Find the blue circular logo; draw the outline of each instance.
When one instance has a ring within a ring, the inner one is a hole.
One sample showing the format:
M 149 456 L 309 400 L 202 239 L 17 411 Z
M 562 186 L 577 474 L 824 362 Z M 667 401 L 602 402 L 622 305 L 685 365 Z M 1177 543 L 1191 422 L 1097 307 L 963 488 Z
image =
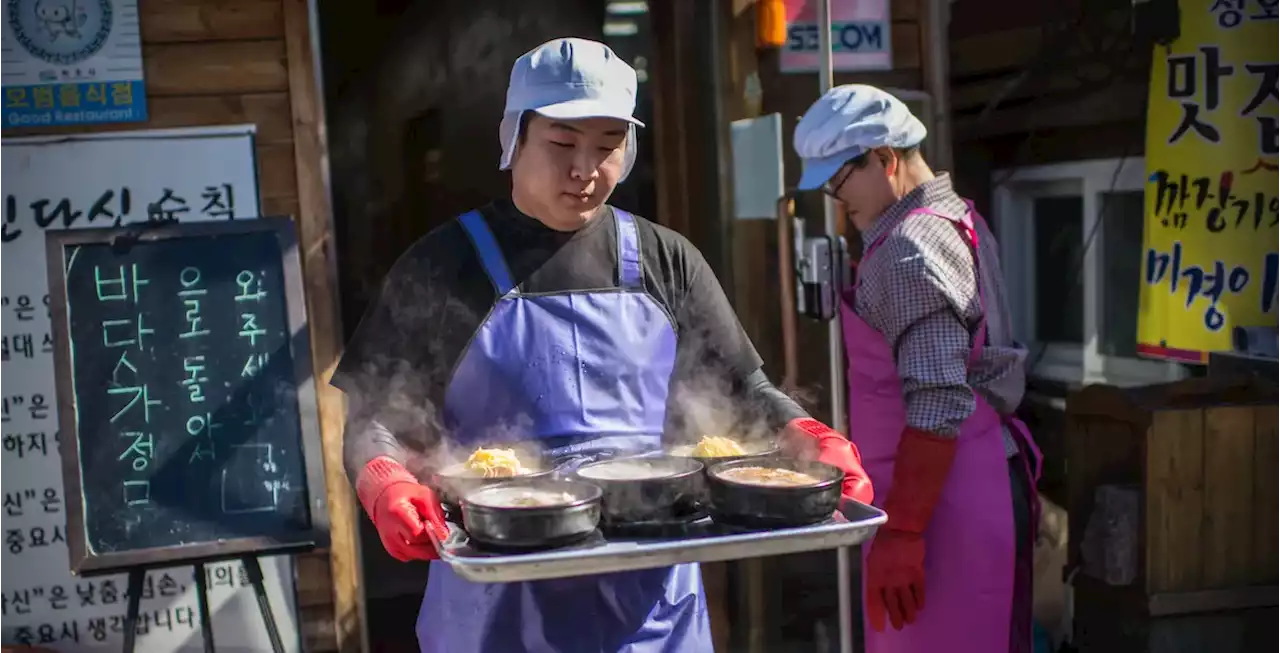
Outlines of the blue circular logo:
M 7 21 L 19 43 L 31 55 L 51 64 L 70 65 L 84 60 L 99 52 L 110 35 L 113 13 L 111 0 L 7 0 Z

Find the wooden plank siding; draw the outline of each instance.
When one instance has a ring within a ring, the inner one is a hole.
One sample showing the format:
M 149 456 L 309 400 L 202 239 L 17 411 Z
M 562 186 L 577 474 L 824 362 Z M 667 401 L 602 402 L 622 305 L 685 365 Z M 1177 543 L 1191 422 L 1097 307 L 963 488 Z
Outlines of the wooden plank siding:
M 255 146 L 262 214 L 294 216 L 302 247 L 327 480 L 327 503 L 333 530 L 331 548 L 297 557 L 296 587 L 304 651 L 313 652 L 361 650 L 361 622 L 356 591 L 358 563 L 351 524 L 355 513 L 341 465 L 342 403 L 326 385 L 341 345 L 329 210 L 321 166 L 324 159 L 322 108 L 316 95 L 306 0 L 144 0 L 139 7 L 149 121 L 142 123 L 40 128 L 4 129 L 4 136 L 48 135 L 243 124 L 256 125 Z
M 990 209 L 992 171 L 1006 168 L 1085 159 L 1143 155 L 1146 100 L 1151 51 L 1132 42 L 1128 5 L 1106 5 L 1098 0 L 1074 0 L 1051 3 L 1027 3 L 1014 0 L 957 0 L 953 3 L 950 48 L 951 106 L 954 120 L 955 182 L 961 193 L 975 200 L 980 211 Z
M 1274 642 L 1277 573 L 1277 430 L 1276 387 L 1273 381 L 1221 381 L 1209 378 L 1132 390 L 1097 384 L 1072 393 L 1067 404 L 1067 460 L 1069 465 L 1070 567 L 1082 570 L 1075 580 L 1075 641 L 1080 651 L 1141 650 L 1164 653 L 1218 650 L 1262 650 L 1260 642 Z M 1101 526 L 1095 513 L 1095 491 L 1104 484 L 1138 492 L 1137 533 L 1092 543 L 1083 536 L 1089 529 Z M 1136 562 L 1135 577 L 1125 585 L 1112 585 L 1100 577 L 1102 546 Z

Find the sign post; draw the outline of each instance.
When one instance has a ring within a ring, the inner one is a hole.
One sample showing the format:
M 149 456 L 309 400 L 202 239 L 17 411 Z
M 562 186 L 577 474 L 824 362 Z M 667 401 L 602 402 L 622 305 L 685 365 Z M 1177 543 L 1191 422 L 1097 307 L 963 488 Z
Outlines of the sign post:
M 844 360 L 841 313 L 837 308 L 827 324 L 828 332 L 830 402 L 832 423 L 838 428 L 848 423 L 845 413 L 845 395 Z M 853 653 L 852 597 L 850 547 L 837 548 L 838 604 L 841 653 Z M 833 87 L 833 65 L 831 0 L 817 0 L 818 20 L 818 46 L 819 94 L 824 94 Z M 834 248 L 841 240 L 837 222 L 840 218 L 833 198 L 824 194 L 824 232 Z
M 1179 38 L 1168 47 L 1157 45 L 1154 50 L 1147 122 L 1145 213 L 1143 258 L 1137 340 L 1139 354 L 1189 363 L 1207 364 L 1209 352 L 1231 350 L 1233 331 L 1249 327 L 1276 327 L 1278 198 L 1277 193 L 1277 93 L 1276 6 L 1265 3 L 1182 0 Z

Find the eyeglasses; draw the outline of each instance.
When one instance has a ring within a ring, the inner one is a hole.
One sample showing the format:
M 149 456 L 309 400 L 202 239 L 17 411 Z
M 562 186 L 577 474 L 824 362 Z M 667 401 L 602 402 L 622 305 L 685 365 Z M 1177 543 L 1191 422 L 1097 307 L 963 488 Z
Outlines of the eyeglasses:
M 838 182 L 833 185 L 830 179 L 821 186 L 821 191 L 834 199 L 838 199 L 838 193 L 842 186 L 845 184 L 856 168 L 854 165 L 847 164 L 842 168 L 846 171 L 840 178 Z
M 866 167 L 871 151 L 865 151 L 859 155 L 849 160 L 842 168 L 845 172 L 833 186 L 830 180 L 822 185 L 821 190 L 823 193 L 835 199 L 839 199 L 836 194 L 848 180 L 855 170 Z

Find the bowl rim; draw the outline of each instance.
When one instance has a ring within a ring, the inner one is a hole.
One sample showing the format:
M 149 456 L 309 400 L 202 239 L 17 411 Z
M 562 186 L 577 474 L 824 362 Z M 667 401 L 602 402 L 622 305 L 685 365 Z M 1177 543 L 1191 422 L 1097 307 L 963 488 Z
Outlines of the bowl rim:
M 817 461 L 809 461 L 781 456 L 772 456 L 768 460 L 779 464 L 771 465 L 776 467 L 804 473 L 809 473 L 794 466 L 803 465 L 815 466 L 820 469 L 829 470 L 831 477 L 822 479 L 816 483 L 800 485 L 768 485 L 738 481 L 723 477 L 722 473 L 735 468 L 757 466 L 767 467 L 760 458 L 732 460 L 718 463 L 708 468 L 708 476 L 715 482 L 736 488 L 759 489 L 774 491 L 792 492 L 821 490 L 843 483 L 845 471 L 833 465 Z
M 766 449 L 739 454 L 732 454 L 721 456 L 699 456 L 693 455 L 692 450 L 697 447 L 697 443 L 683 443 L 671 445 L 664 448 L 664 453 L 677 458 L 687 458 L 702 461 L 712 461 L 706 464 L 718 464 L 718 462 L 735 461 L 741 458 L 770 456 L 780 454 L 781 446 L 776 442 L 771 442 Z M 681 447 L 690 447 L 690 455 L 684 455 L 673 453 L 675 449 Z
M 601 502 L 603 495 L 603 489 L 591 483 L 564 479 L 519 479 L 488 485 L 468 491 L 460 500 L 460 507 L 467 509 L 478 508 L 482 510 L 519 512 L 556 511 L 565 510 Z M 480 494 L 496 492 L 501 490 L 522 487 L 537 490 L 557 491 L 546 486 L 559 486 L 574 494 L 576 498 L 574 501 L 549 505 L 531 506 L 499 506 L 475 501 L 473 497 Z
M 618 457 L 601 460 L 582 465 L 573 470 L 573 476 L 578 479 L 589 484 L 606 484 L 637 483 L 661 481 L 673 481 L 696 475 L 704 471 L 705 465 L 699 460 L 693 457 L 677 456 L 664 453 L 656 454 L 652 453 Z M 637 478 L 602 478 L 585 474 L 582 470 L 623 462 L 642 461 L 655 461 L 658 460 L 668 460 L 676 464 L 684 465 L 693 464 L 687 469 L 683 469 L 670 474 Z
M 490 477 L 457 473 L 463 470 L 466 461 L 456 462 L 433 471 L 432 477 L 451 480 L 478 481 L 504 481 L 529 479 L 554 473 L 555 469 L 541 469 L 524 474 L 513 476 L 498 476 Z

